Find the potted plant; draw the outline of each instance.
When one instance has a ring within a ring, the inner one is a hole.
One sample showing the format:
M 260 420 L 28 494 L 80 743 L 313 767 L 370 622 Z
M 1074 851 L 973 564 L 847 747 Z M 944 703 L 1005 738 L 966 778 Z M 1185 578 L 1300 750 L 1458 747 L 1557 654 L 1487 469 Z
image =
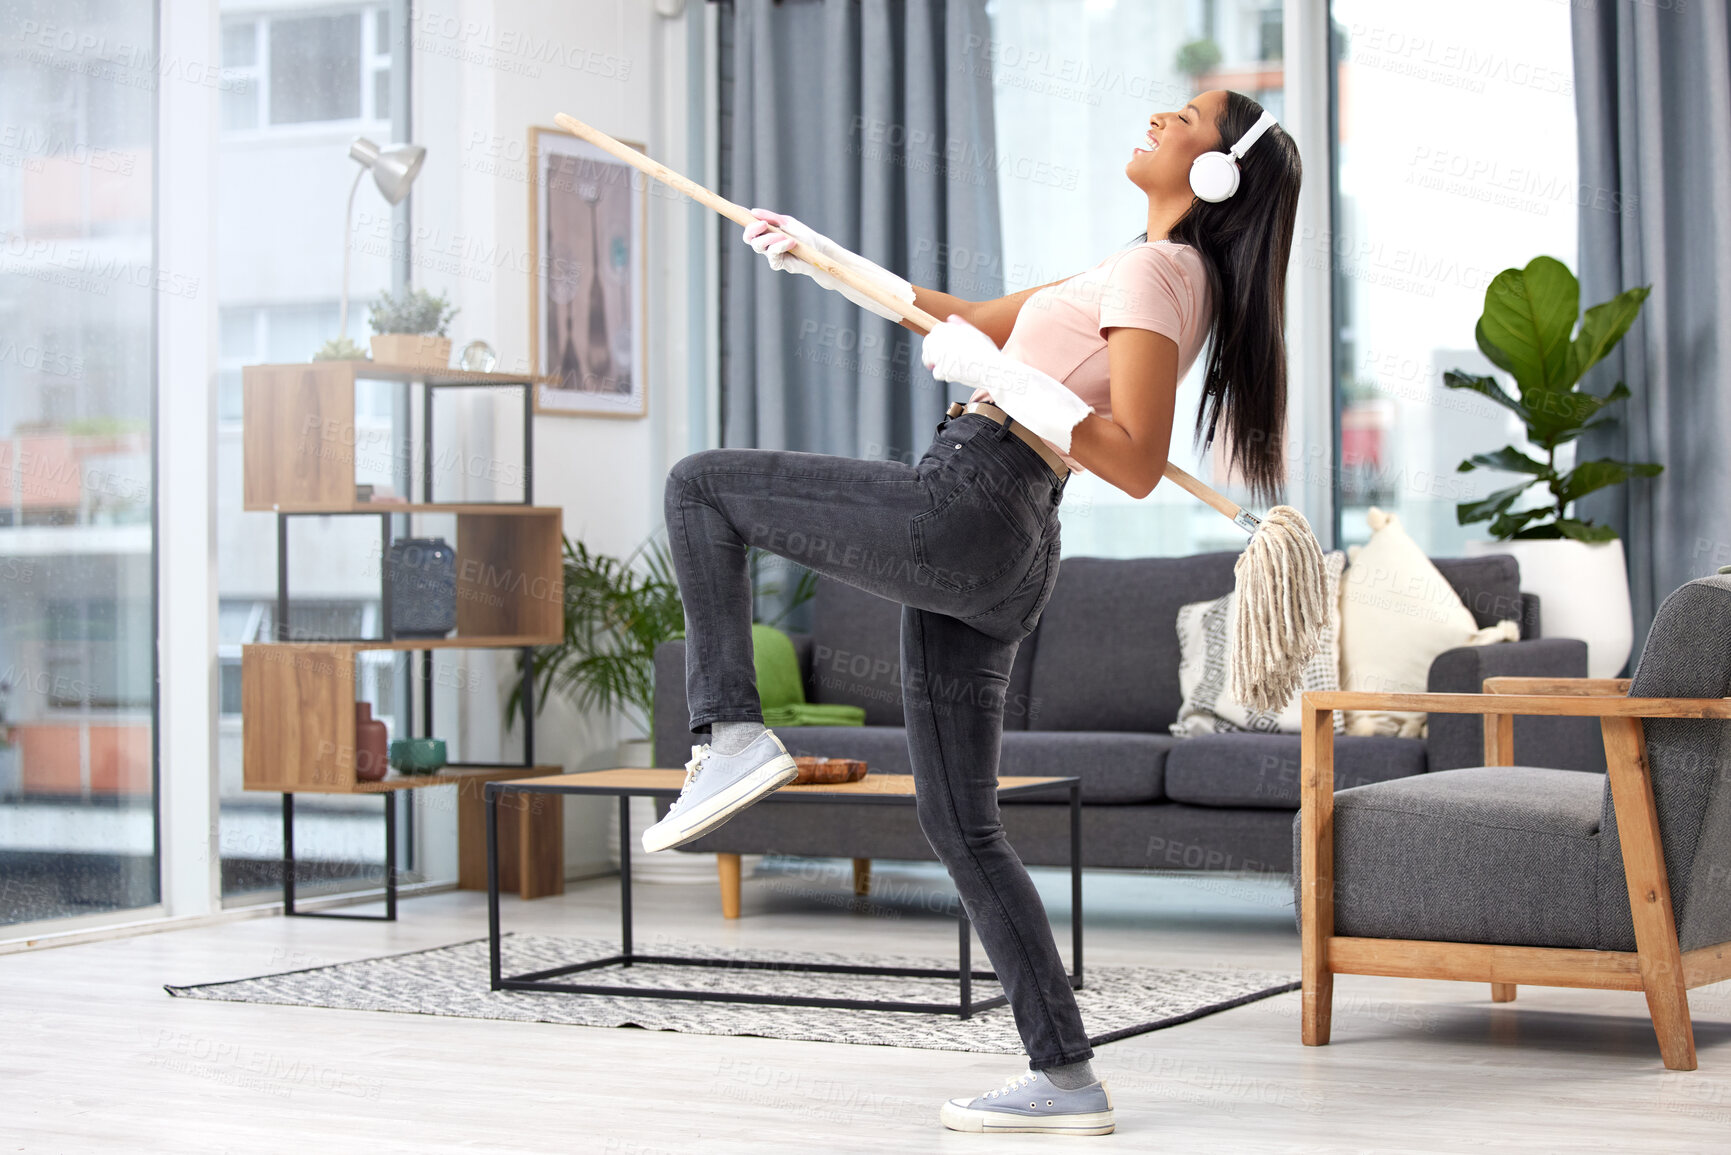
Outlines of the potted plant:
M 620 754 L 641 754 L 646 765 L 653 732 L 654 652 L 660 642 L 684 637 L 684 610 L 667 547 L 660 529 L 623 560 L 591 552 L 585 543 L 563 539 L 564 614 L 562 642 L 532 650 L 537 714 L 541 713 L 554 687 L 568 694 L 580 709 L 621 710 L 639 731 Z M 779 596 L 780 586 L 763 578 L 764 551 L 753 547 L 747 556 L 755 598 Z M 803 571 L 786 606 L 769 624 L 774 624 L 815 593 L 815 574 Z M 525 707 L 518 678 L 507 702 L 509 725 Z
M 312 361 L 337 360 L 369 360 L 369 353 L 348 337 L 336 337 L 326 341 L 312 356 Z
M 1558 451 L 1585 433 L 1616 420 L 1607 408 L 1631 395 L 1621 380 L 1602 396 L 1579 389 L 1581 377 L 1611 351 L 1634 323 L 1652 286 L 1637 286 L 1588 309 L 1579 320 L 1579 282 L 1564 264 L 1550 257 L 1538 256 L 1523 269 L 1505 269 L 1489 284 L 1475 336 L 1484 357 L 1513 377 L 1519 395 L 1511 395 L 1496 378 L 1455 370 L 1443 374 L 1446 387 L 1476 391 L 1512 411 L 1526 426 L 1527 440 L 1540 457 L 1512 445 L 1461 460 L 1456 471 L 1490 468 L 1522 475 L 1522 481 L 1457 506 L 1457 524 L 1488 521 L 1492 539 L 1466 542 L 1468 555 L 1508 553 L 1519 559 L 1522 588 L 1538 593 L 1545 635 L 1580 637 L 1589 643 L 1589 676 L 1612 677 L 1623 667 L 1632 646 L 1632 620 L 1624 551 L 1614 528 L 1570 515 L 1570 505 L 1587 494 L 1640 477 L 1657 476 L 1662 464 L 1600 458 L 1559 466 Z M 1538 504 L 1514 507 L 1531 488 L 1542 483 L 1548 496 Z
M 422 368 L 442 369 L 449 365 L 452 343 L 446 332 L 447 324 L 458 312 L 442 294 L 434 295 L 423 289 L 409 289 L 399 296 L 383 291 L 370 307 L 369 319 L 375 334 L 371 339 L 372 357 L 376 362 Z
M 627 741 L 640 744 L 634 751 L 621 751 L 621 765 L 650 765 L 644 749 L 653 730 L 653 654 L 660 642 L 684 636 L 683 607 L 666 547 L 653 536 L 624 560 L 591 552 L 585 543 L 563 539 L 564 604 L 562 641 L 532 650 L 537 715 L 544 709 L 552 689 L 559 688 L 581 709 L 622 712 L 640 736 Z M 519 686 L 512 691 L 508 706 L 511 719 L 526 707 Z
M 622 711 L 638 733 L 621 743 L 614 760 L 618 766 L 651 766 L 652 752 L 655 648 L 663 641 L 684 637 L 684 613 L 676 578 L 660 530 L 623 559 L 591 552 L 584 543 L 564 539 L 564 618 L 562 642 L 532 650 L 537 715 L 542 711 L 552 690 L 558 688 L 582 709 Z M 714 873 L 703 858 L 671 850 L 634 856 L 633 875 L 645 881 L 713 881 Z M 753 590 L 763 596 L 780 594 L 779 587 L 761 579 L 763 552 L 753 547 L 748 554 Z M 651 798 L 631 799 L 632 829 L 642 830 L 656 820 Z M 781 617 L 815 592 L 815 574 L 803 572 Z M 508 726 L 526 707 L 518 677 L 506 704 Z M 618 861 L 617 823 L 609 823 L 609 853 Z

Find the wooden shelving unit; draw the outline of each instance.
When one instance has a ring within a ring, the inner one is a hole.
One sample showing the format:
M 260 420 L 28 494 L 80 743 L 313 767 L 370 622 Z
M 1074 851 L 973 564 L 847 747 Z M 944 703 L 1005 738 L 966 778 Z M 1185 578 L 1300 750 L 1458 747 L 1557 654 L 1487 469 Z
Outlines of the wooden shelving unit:
M 484 387 L 522 388 L 524 395 L 525 492 L 532 472 L 532 390 L 537 382 L 527 375 L 418 369 L 359 360 L 245 366 L 243 370 L 243 508 L 248 511 L 295 512 L 378 512 L 377 507 L 355 501 L 355 381 L 362 378 L 422 384 L 424 442 L 430 445 L 432 424 L 432 390 L 443 388 Z M 431 494 L 432 461 L 429 454 L 423 461 L 424 494 Z
M 355 772 L 355 655 L 363 649 L 420 652 L 423 669 L 421 731 L 433 733 L 432 650 L 462 648 L 530 648 L 563 638 L 562 518 L 559 508 L 532 505 L 532 377 L 518 375 L 422 369 L 363 361 L 331 361 L 301 364 L 247 366 L 243 370 L 243 509 L 277 515 L 277 641 L 242 647 L 243 780 L 245 789 L 282 793 L 285 829 L 285 911 L 293 915 L 293 795 L 300 793 L 372 794 L 384 797 L 388 857 L 394 856 L 395 795 L 425 786 L 459 786 L 460 862 L 471 863 L 484 853 L 473 842 L 484 781 L 560 772 L 534 762 L 533 711 L 525 722 L 523 763 L 450 765 L 438 774 L 361 781 Z M 294 640 L 290 629 L 289 519 L 309 516 L 377 516 L 380 520 L 382 637 Z M 433 502 L 433 394 L 436 388 L 519 387 L 523 395 L 523 499 L 509 502 Z M 432 514 L 455 516 L 456 628 L 451 637 L 391 637 L 390 588 L 384 562 L 393 538 L 393 518 Z M 355 380 L 396 380 L 421 387 L 421 495 L 414 501 L 357 501 Z M 560 812 L 550 807 L 524 814 L 510 832 L 512 875 L 525 898 L 563 891 Z M 387 869 L 387 916 L 395 918 L 395 861 Z M 524 693 L 533 694 L 531 667 L 525 662 Z M 476 886 L 467 869 L 459 885 Z

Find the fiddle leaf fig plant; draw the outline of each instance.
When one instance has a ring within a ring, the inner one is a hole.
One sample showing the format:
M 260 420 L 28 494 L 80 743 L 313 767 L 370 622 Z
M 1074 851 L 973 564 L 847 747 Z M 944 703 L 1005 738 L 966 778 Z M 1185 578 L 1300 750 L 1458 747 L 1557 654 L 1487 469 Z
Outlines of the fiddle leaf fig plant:
M 1552 257 L 1538 256 L 1525 267 L 1504 269 L 1486 289 L 1484 311 L 1476 326 L 1476 343 L 1487 359 L 1514 378 L 1519 395 L 1511 395 L 1496 378 L 1453 370 L 1444 373 L 1445 386 L 1480 393 L 1515 413 L 1526 424 L 1528 441 L 1545 455 L 1542 460 L 1513 445 L 1461 460 L 1458 473 L 1484 467 L 1527 475 L 1525 479 L 1477 500 L 1457 503 L 1457 524 L 1490 521 L 1489 532 L 1498 540 L 1564 538 L 1590 542 L 1615 539 L 1615 528 L 1568 515 L 1570 503 L 1589 493 L 1639 477 L 1657 476 L 1663 465 L 1603 458 L 1577 462 L 1565 472 L 1556 467 L 1557 448 L 1615 420 L 1608 407 L 1631 396 L 1621 380 L 1602 396 L 1578 388 L 1583 375 L 1613 349 L 1635 321 L 1652 286 L 1637 286 L 1588 309 L 1579 322 L 1579 282 L 1566 266 Z M 1545 484 L 1553 501 L 1517 510 L 1510 508 L 1532 485 Z

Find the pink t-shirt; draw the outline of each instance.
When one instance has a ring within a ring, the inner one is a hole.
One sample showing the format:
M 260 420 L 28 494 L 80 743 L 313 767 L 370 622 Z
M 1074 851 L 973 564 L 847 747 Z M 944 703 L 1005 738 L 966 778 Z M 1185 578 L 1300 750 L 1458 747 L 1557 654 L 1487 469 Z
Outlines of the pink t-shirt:
M 1105 329 L 1116 326 L 1144 328 L 1169 337 L 1179 346 L 1178 379 L 1183 380 L 1202 347 L 1211 315 L 1207 277 L 1202 258 L 1192 246 L 1161 239 L 1114 252 L 1088 270 L 1033 294 L 1024 302 L 1002 351 L 1064 383 L 1104 418 L 1112 415 Z M 988 389 L 977 388 L 968 400 L 991 400 Z M 1083 471 L 1081 465 L 1053 446 L 1072 470 Z

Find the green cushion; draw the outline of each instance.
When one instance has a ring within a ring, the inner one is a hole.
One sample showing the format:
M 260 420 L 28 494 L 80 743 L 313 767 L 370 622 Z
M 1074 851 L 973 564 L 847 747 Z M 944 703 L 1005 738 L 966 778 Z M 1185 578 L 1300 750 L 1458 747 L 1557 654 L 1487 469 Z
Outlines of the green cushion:
M 811 725 L 864 725 L 865 709 L 852 705 L 806 702 L 797 657 L 790 639 L 783 631 L 763 623 L 753 623 L 752 634 L 757 685 L 766 725 L 772 727 Z
M 797 726 L 835 726 L 840 725 L 863 726 L 865 722 L 865 711 L 862 707 L 844 704 L 814 703 L 798 703 L 781 707 L 765 708 L 763 712 L 765 725 L 771 728 Z
M 763 623 L 753 623 L 752 636 L 757 683 L 761 704 L 765 711 L 805 702 L 797 658 L 791 641 L 783 631 Z

